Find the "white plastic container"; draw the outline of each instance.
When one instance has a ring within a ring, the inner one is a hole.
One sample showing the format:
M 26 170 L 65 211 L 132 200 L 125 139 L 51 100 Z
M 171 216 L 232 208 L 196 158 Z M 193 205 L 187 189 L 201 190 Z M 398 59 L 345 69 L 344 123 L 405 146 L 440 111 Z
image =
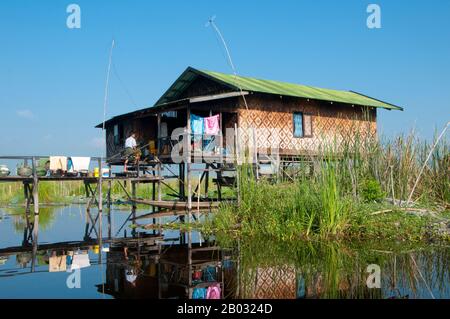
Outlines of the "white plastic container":
M 110 175 L 110 169 L 108 168 L 102 168 L 102 177 L 105 178 L 109 177 Z

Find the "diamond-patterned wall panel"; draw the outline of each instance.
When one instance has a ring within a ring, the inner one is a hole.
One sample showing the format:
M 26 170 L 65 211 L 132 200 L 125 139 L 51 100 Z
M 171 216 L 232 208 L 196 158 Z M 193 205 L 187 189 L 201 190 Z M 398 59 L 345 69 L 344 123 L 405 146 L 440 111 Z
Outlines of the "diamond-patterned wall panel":
M 255 133 L 258 148 L 280 148 L 280 154 L 314 153 L 327 146 L 332 146 L 335 151 L 345 143 L 355 143 L 355 136 L 362 138 L 376 138 L 376 110 L 372 109 L 366 114 L 361 107 L 335 104 L 318 101 L 311 101 L 285 97 L 279 97 L 255 94 L 247 98 L 248 110 L 242 105 L 239 111 L 240 143 L 241 149 L 247 147 L 252 150 Z M 312 115 L 312 137 L 293 138 L 293 112 L 303 112 Z

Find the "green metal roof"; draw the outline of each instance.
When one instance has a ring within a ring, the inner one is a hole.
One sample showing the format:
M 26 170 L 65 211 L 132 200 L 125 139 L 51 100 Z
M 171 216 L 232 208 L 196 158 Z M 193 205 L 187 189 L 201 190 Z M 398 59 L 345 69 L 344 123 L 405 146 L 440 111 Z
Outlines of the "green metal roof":
M 263 93 L 312 99 L 356 105 L 369 106 L 379 108 L 384 108 L 390 110 L 403 110 L 403 108 L 353 91 L 343 91 L 319 88 L 291 83 L 269 80 L 258 79 L 249 77 L 238 76 L 205 70 L 200 70 L 189 67 L 175 82 L 169 89 L 157 102 L 154 106 L 172 101 L 198 76 L 205 76 L 211 79 L 219 82 L 229 87 L 234 90 L 242 90 Z

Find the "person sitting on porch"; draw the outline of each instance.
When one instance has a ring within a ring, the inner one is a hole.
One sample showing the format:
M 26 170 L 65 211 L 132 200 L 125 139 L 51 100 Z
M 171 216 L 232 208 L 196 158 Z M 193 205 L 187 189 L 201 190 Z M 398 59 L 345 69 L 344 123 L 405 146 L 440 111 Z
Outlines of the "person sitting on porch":
M 130 160 L 134 162 L 134 165 L 137 165 L 139 163 L 141 155 L 141 151 L 140 150 L 137 146 L 136 138 L 136 134 L 133 132 L 131 132 L 129 137 L 126 139 L 125 144 L 125 157 L 124 168 L 124 172 L 127 172 L 127 167 L 128 163 Z

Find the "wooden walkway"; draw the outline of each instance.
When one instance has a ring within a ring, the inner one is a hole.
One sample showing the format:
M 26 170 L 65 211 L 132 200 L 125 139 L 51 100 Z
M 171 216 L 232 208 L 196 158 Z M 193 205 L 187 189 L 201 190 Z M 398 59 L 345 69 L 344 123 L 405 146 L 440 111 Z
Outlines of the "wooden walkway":
M 185 210 L 168 210 L 164 211 L 153 213 L 144 214 L 131 219 L 135 221 L 138 220 L 146 219 L 151 218 L 172 217 L 183 216 L 185 216 L 189 213 Z M 211 211 L 209 210 L 202 209 L 200 210 L 194 210 L 193 213 L 197 213 L 198 212 L 203 214 L 204 213 L 208 213 Z
M 77 241 L 72 241 L 62 242 L 47 244 L 39 244 L 38 251 L 57 250 L 71 250 L 87 248 L 94 245 L 98 245 L 98 239 L 91 239 L 93 240 Z M 155 245 L 157 241 L 163 241 L 164 237 L 161 235 L 149 235 L 151 236 L 136 238 L 131 237 L 123 238 L 106 238 L 102 239 L 102 243 L 113 244 L 123 244 L 132 245 L 136 244 L 143 245 Z M 5 256 L 19 254 L 17 253 L 30 252 L 32 249 L 32 245 L 24 245 L 20 246 L 10 247 L 0 249 L 0 256 Z
M 174 200 L 176 201 L 154 200 L 150 200 L 132 199 L 133 202 L 137 204 L 141 204 L 153 206 L 163 208 L 174 210 L 186 210 L 188 207 L 188 201 L 180 201 Z M 217 208 L 221 202 L 214 201 L 210 201 L 206 202 L 204 201 L 199 203 L 195 202 L 192 203 L 192 209 L 201 208 L 199 209 Z
M 45 176 L 43 177 L 37 177 L 37 181 L 47 181 L 51 182 L 66 181 L 82 181 L 88 183 L 98 183 L 99 179 L 98 177 L 80 177 L 58 176 Z M 155 183 L 164 179 L 157 176 L 133 177 L 121 177 L 103 177 L 102 180 L 105 181 L 126 181 L 138 183 Z M 20 182 L 31 183 L 35 182 L 33 177 L 10 176 L 5 177 L 0 177 L 0 182 Z

